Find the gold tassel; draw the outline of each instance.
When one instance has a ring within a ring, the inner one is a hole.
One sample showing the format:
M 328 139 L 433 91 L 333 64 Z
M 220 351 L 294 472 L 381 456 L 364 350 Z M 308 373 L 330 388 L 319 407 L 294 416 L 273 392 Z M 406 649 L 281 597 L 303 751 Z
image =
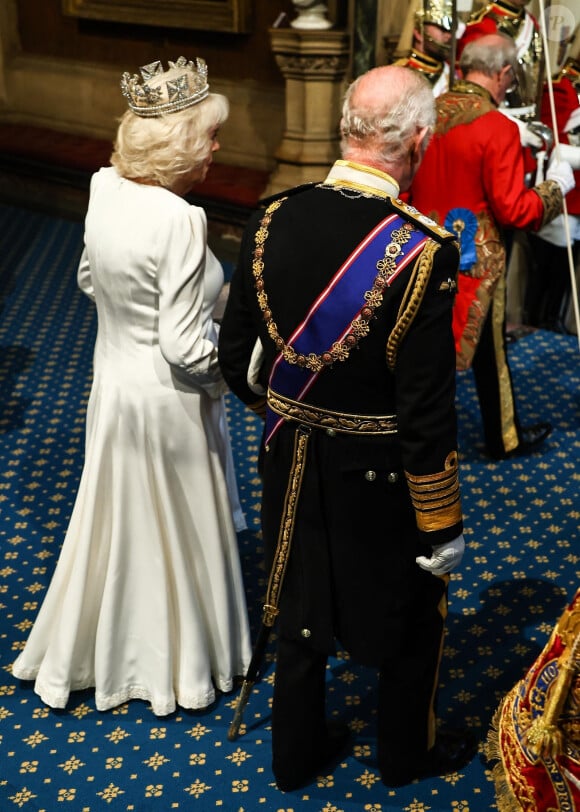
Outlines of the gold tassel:
M 491 769 L 491 776 L 495 787 L 496 801 L 499 812 L 523 812 L 523 807 L 514 793 L 507 775 L 500 744 L 500 729 L 502 712 L 506 704 L 512 701 L 513 688 L 495 711 L 487 738 L 482 748 L 482 753 L 488 762 L 497 762 Z
M 560 657 L 560 671 L 551 692 L 543 713 L 535 719 L 525 733 L 524 740 L 531 752 L 540 757 L 553 759 L 562 754 L 564 746 L 564 736 L 557 724 L 563 709 L 576 668 L 575 660 L 580 644 L 580 633 L 576 638 L 573 646 L 568 648 Z
M 496 796 L 496 801 L 499 812 L 523 812 L 522 806 L 513 792 L 510 784 L 506 777 L 502 762 L 498 762 L 492 769 L 492 776 L 495 788 Z
M 511 693 L 506 696 L 494 713 L 488 733 L 486 741 L 482 744 L 482 752 L 487 761 L 491 762 L 502 759 L 502 756 L 499 737 L 500 723 L 502 710 L 511 695 Z

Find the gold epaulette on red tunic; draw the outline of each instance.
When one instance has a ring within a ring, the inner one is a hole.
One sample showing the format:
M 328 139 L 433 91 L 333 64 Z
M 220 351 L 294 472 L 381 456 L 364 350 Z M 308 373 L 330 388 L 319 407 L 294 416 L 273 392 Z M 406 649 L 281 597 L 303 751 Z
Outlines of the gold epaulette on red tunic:
M 573 58 L 568 58 L 557 77 L 554 81 L 559 81 L 563 78 L 567 78 L 571 80 L 573 84 L 576 84 L 580 78 L 580 62 Z
M 458 472 L 458 459 L 457 452 L 453 451 L 446 457 L 444 470 L 437 473 L 421 476 L 412 475 L 405 470 L 405 475 L 407 480 L 419 530 L 427 532 L 444 529 L 462 521 L 462 516 Z
M 496 0 L 473 12 L 469 19 L 467 25 L 481 22 L 485 17 L 502 18 L 510 18 L 515 21 L 519 18 L 523 18 L 524 14 L 523 10 L 512 4 L 501 0 Z
M 393 63 L 395 65 L 407 67 L 420 73 L 433 85 L 437 82 L 444 69 L 444 63 L 425 54 L 412 50 L 408 57 L 400 59 Z

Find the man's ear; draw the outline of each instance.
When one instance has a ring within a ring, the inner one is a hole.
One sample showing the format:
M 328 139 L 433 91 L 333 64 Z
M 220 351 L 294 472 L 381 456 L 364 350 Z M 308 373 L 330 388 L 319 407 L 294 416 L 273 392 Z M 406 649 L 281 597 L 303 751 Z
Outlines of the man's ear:
M 426 126 L 427 127 L 422 128 L 418 134 L 418 144 L 423 153 L 426 148 L 430 139 L 431 133 L 431 128 Z
M 430 138 L 431 130 L 429 127 L 424 127 L 416 133 L 413 138 L 412 151 L 413 154 L 417 159 L 421 160 L 425 152 Z

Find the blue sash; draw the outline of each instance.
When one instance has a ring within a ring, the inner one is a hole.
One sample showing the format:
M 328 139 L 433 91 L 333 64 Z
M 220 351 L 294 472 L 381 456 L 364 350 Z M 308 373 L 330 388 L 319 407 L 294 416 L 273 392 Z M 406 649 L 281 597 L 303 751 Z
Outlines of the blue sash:
M 365 293 L 372 289 L 378 273 L 378 265 L 388 253 L 393 255 L 396 265 L 388 274 L 385 281 L 387 286 L 391 285 L 401 271 L 421 253 L 428 238 L 422 231 L 410 226 L 407 221 L 395 214 L 390 214 L 371 231 L 349 256 L 314 303 L 305 318 L 286 342 L 302 355 L 325 353 L 335 342 L 342 341 L 352 330 L 352 323 L 359 315 L 366 304 Z M 287 362 L 281 353 L 277 357 L 270 375 L 269 386 L 274 392 L 296 401 L 301 401 L 321 373 Z M 269 442 L 284 420 L 268 407 L 266 417 L 265 443 Z M 392 238 L 393 232 L 407 226 L 409 238 L 403 247 Z

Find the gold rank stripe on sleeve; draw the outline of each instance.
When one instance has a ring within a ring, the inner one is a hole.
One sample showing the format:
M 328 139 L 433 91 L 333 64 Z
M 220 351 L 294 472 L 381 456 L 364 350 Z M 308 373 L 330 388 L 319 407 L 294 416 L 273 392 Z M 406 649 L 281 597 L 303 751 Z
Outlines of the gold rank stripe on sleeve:
M 462 515 L 459 487 L 457 451 L 449 454 L 445 462 L 445 467 L 443 471 L 432 474 L 420 476 L 415 476 L 405 471 L 405 475 L 407 480 L 419 530 L 427 532 L 444 529 L 461 521 Z

